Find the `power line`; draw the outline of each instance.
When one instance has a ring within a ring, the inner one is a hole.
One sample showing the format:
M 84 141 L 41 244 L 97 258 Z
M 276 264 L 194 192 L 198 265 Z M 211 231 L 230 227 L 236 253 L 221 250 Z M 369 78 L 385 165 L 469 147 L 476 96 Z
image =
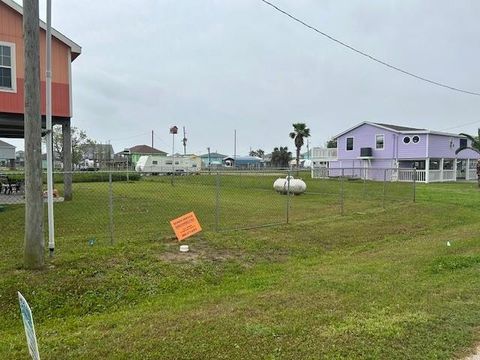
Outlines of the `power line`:
M 455 129 L 466 126 L 475 124 L 480 123 L 480 120 L 477 120 L 472 122 L 461 124 L 457 126 L 447 128 L 440 130 L 443 131 Z
M 169 144 L 164 140 L 161 138 L 155 133 L 154 134 L 155 139 L 159 140 L 160 142 L 167 146 L 171 145 Z
M 455 91 L 472 95 L 476 96 L 480 96 L 480 93 L 459 88 L 452 86 L 436 81 L 427 78 L 410 72 L 390 64 L 364 52 L 333 37 L 334 36 L 329 35 L 313 26 L 308 24 L 291 14 L 266 0 L 259 0 L 266 4 L 295 21 L 310 29 L 334 42 L 335 42 L 365 57 L 369 59 L 387 67 L 391 69 L 425 82 Z
M 115 141 L 126 140 L 139 137 L 142 136 L 144 136 L 150 133 L 151 132 L 144 132 L 146 133 L 142 133 L 140 134 L 134 135 L 127 137 L 120 138 L 110 139 L 110 141 Z

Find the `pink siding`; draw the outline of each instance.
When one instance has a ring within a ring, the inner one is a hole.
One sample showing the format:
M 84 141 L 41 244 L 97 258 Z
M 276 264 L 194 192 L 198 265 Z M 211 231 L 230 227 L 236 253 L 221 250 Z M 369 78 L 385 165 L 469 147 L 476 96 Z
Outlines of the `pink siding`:
M 10 92 L 0 91 L 0 112 L 9 113 L 22 114 L 24 110 L 24 96 L 23 92 L 24 80 L 24 56 L 22 16 L 5 4 L 0 1 L 0 41 L 2 41 L 15 44 L 15 60 L 17 89 L 16 92 Z M 70 111 L 69 60 L 69 47 L 58 39 L 53 36 L 52 43 L 52 109 L 54 116 L 71 117 Z M 41 28 L 40 35 L 40 71 L 42 94 L 42 114 L 45 114 L 45 31 Z

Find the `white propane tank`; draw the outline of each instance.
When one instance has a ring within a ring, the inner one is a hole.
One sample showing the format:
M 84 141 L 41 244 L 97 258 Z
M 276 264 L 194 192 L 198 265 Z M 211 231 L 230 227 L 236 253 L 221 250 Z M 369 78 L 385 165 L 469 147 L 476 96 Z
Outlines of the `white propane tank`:
M 303 180 L 299 179 L 295 179 L 291 176 L 287 176 L 286 178 L 280 178 L 276 180 L 275 181 L 273 185 L 274 189 L 278 192 L 282 194 L 287 194 L 288 190 L 289 185 L 289 190 L 291 194 L 298 195 L 304 193 L 306 190 L 306 184 Z M 290 183 L 288 186 L 288 182 L 289 178 L 290 179 Z

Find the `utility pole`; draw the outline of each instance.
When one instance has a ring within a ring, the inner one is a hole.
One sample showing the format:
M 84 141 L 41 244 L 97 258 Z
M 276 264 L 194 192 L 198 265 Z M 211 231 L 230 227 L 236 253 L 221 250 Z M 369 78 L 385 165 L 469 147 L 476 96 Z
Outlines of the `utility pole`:
M 178 132 L 178 127 L 176 126 L 172 126 L 170 129 L 170 134 L 172 134 L 172 183 L 171 181 L 172 186 L 174 185 L 173 181 L 173 177 L 175 174 L 175 136 Z
M 152 130 L 151 135 L 151 147 L 154 148 L 154 130 Z
M 210 147 L 207 147 L 208 153 L 208 167 L 210 173 L 211 165 L 211 158 Z
M 183 130 L 183 137 L 182 141 L 184 150 L 184 155 L 186 155 L 186 147 L 187 141 L 185 127 L 184 125 Z
M 25 81 L 24 86 L 24 115 L 25 149 L 25 222 L 24 263 L 25 267 L 31 269 L 41 268 L 44 264 L 43 212 L 41 140 L 40 85 L 39 12 L 39 0 L 24 0 L 23 5 L 24 58 Z

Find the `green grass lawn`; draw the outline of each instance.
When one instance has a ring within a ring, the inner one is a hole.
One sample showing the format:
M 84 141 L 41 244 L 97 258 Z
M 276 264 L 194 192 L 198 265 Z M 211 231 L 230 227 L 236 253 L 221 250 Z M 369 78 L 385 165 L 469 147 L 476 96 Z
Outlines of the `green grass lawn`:
M 382 183 L 307 179 L 308 194 L 288 199 L 290 223 L 286 224 L 287 197 L 275 194 L 271 187 L 276 176 L 221 176 L 218 197 L 216 176 L 178 177 L 173 187 L 168 178 L 154 177 L 132 182 L 114 182 L 114 241 L 111 245 L 108 205 L 108 183 L 74 183 L 74 201 L 56 204 L 57 251 L 42 272 L 22 270 L 23 205 L 10 206 L 0 213 L 3 251 L 0 260 L 0 359 L 26 359 L 28 355 L 16 294 L 20 290 L 32 306 L 41 356 L 46 359 L 207 359 L 329 359 L 435 359 L 460 358 L 469 353 L 480 339 L 480 200 L 480 192 L 474 183 L 418 185 L 414 204 L 412 184 Z M 196 212 L 204 228 L 201 234 L 186 241 L 192 252 L 180 254 L 168 223 L 170 219 L 192 210 Z M 213 231 L 272 224 L 280 225 L 237 231 Z M 344 196 L 342 217 L 340 195 L 342 185 Z M 96 243 L 91 247 L 87 241 L 93 238 Z

